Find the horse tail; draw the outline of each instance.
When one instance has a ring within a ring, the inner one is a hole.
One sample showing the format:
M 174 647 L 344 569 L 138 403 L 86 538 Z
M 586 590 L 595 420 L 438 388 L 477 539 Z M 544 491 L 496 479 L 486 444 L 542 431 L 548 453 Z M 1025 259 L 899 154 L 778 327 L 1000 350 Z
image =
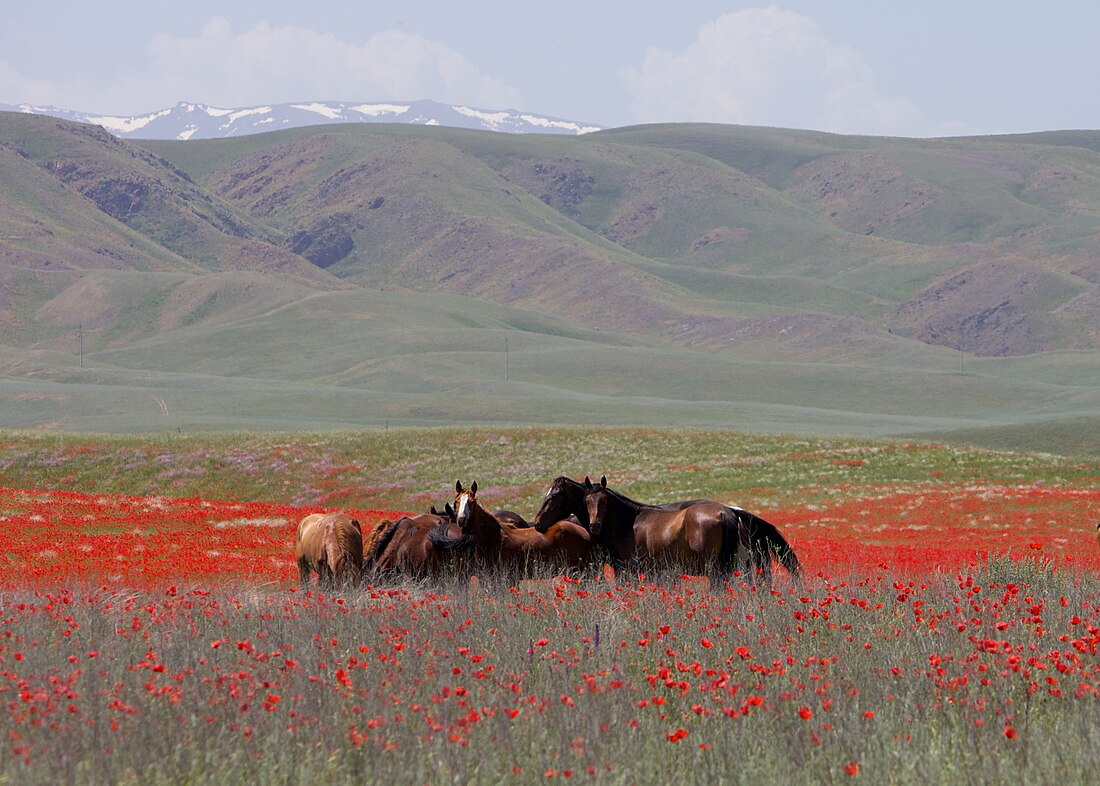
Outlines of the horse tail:
M 333 585 L 348 587 L 358 585 L 361 580 L 363 565 L 363 543 L 361 527 L 357 520 L 343 517 L 326 520 L 322 541 L 322 552 L 327 563 Z
M 358 587 L 362 580 L 363 570 L 364 545 L 361 526 L 358 520 L 352 519 L 351 524 L 344 532 L 343 545 L 345 557 L 349 562 L 349 579 L 352 586 Z
M 385 552 L 397 531 L 398 526 L 406 517 L 402 517 L 395 521 L 384 520 L 376 526 L 376 534 L 373 540 L 373 546 L 369 555 L 364 557 L 363 565 L 364 571 L 373 568 Z
M 458 536 L 449 535 L 450 521 L 443 519 L 428 532 L 428 539 L 433 546 L 445 552 L 454 552 L 472 548 L 475 542 L 473 536 L 469 534 L 462 534 Z
M 794 550 L 774 525 L 755 515 L 745 512 L 748 522 L 754 556 L 769 562 L 773 554 L 788 572 L 794 581 L 800 582 L 802 570 L 801 565 Z
M 742 551 L 750 547 L 750 542 L 746 535 L 745 525 L 735 511 L 727 509 L 721 513 L 722 540 L 717 562 L 717 567 L 725 574 L 739 569 Z

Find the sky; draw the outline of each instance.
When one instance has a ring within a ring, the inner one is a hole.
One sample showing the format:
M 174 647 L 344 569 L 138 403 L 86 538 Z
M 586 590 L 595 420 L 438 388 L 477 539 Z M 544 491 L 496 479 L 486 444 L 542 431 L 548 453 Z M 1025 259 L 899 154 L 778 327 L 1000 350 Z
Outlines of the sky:
M 43 0 L 8 4 L 0 30 L 0 104 L 35 104 L 102 114 L 139 115 L 187 101 L 228 108 L 311 100 L 362 102 L 433 100 L 485 109 L 512 109 L 607 127 L 656 122 L 710 122 L 783 127 L 843 133 L 922 137 L 1100 128 L 1100 106 L 1093 83 L 1100 72 L 1100 4 L 1090 0 L 1000 0 L 791 0 L 774 4 L 705 0 L 647 4 L 633 0 L 424 0 L 291 3 L 280 0 L 188 1 L 180 3 Z

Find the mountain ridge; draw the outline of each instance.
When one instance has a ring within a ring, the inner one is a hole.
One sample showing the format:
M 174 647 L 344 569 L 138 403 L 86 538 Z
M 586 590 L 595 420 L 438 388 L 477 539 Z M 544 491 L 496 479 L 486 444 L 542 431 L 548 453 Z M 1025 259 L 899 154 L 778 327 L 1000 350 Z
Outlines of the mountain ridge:
M 239 401 L 240 423 L 257 424 L 250 413 L 273 391 L 313 413 L 341 389 L 374 403 L 370 422 L 550 417 L 592 419 L 591 404 L 622 406 L 621 419 L 675 411 L 683 422 L 768 423 L 860 424 L 878 433 L 940 432 L 986 418 L 1004 434 L 1011 424 L 1100 413 L 1093 377 L 1100 347 L 1100 134 L 902 141 L 733 126 L 679 125 L 611 129 L 581 136 L 498 134 L 475 130 L 390 124 L 330 124 L 227 139 L 133 142 L 88 125 L 23 113 L 0 114 L 0 207 L 0 401 L 33 424 L 74 423 L 63 413 L 82 374 L 62 361 L 80 331 L 81 357 L 98 366 L 90 392 L 109 380 L 170 380 L 198 414 L 207 389 Z M 507 347 L 507 385 L 498 385 L 501 347 Z
M 131 139 L 190 140 L 222 138 L 331 123 L 399 123 L 415 125 L 440 126 L 523 134 L 528 133 L 579 135 L 600 130 L 599 126 L 512 109 L 492 110 L 426 100 L 376 102 L 304 101 L 231 108 L 214 107 L 201 103 L 182 101 L 171 107 L 136 115 L 112 115 L 30 104 L 10 105 L 0 104 L 0 110 L 44 115 L 102 127 L 118 137 Z

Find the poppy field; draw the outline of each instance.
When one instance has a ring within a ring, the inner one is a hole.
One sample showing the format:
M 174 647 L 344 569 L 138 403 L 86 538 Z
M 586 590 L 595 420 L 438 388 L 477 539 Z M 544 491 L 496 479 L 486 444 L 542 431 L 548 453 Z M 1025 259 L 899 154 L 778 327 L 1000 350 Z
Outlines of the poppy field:
M 24 783 L 312 782 L 489 783 L 569 780 L 605 783 L 678 782 L 1086 782 L 1100 753 L 1100 552 L 1095 533 L 1100 488 L 1096 464 L 1052 457 L 840 443 L 806 446 L 774 439 L 751 461 L 685 462 L 656 435 L 631 434 L 635 493 L 655 496 L 653 476 L 676 478 L 662 487 L 666 499 L 705 495 L 738 500 L 776 525 L 796 550 L 807 574 L 797 585 L 779 568 L 770 588 L 733 574 L 721 587 L 670 571 L 652 574 L 602 569 L 532 582 L 456 574 L 435 582 L 389 579 L 334 597 L 299 585 L 292 547 L 297 521 L 307 513 L 346 509 L 366 524 L 442 502 L 469 460 L 432 464 L 405 489 L 368 492 L 344 481 L 356 463 L 332 456 L 336 485 L 285 473 L 271 482 L 292 487 L 264 500 L 243 482 L 227 489 L 217 444 L 209 446 L 210 495 L 148 494 L 149 472 L 135 467 L 130 489 L 121 465 L 136 447 L 102 440 L 57 450 L 33 438 L 12 437 L 0 450 L 0 780 Z M 530 511 L 537 504 L 539 465 L 511 471 L 504 464 L 480 469 L 501 504 Z M 365 452 L 372 476 L 400 477 L 399 461 Z M 550 434 L 547 441 L 576 440 L 580 461 L 596 463 L 582 436 Z M 249 449 L 259 465 L 296 447 Z M 163 464 L 165 474 L 189 465 L 183 458 Z

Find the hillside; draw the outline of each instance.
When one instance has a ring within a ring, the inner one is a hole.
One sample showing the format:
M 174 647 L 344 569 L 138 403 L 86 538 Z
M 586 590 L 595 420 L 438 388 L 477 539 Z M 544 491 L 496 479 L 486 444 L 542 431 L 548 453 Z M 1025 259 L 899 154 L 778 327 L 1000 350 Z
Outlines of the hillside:
M 645 422 L 881 434 L 1007 434 L 1024 446 L 1053 422 L 1094 423 L 1100 408 L 1093 382 L 1100 354 L 1100 133 L 1081 132 L 970 139 L 904 140 L 708 125 L 644 126 L 566 137 L 385 125 L 332 125 L 230 139 L 183 142 L 124 142 L 96 129 L 51 118 L 0 113 L 0 224 L 0 427 L 151 429 L 175 424 L 218 429 L 470 421 Z M 168 395 L 181 403 L 126 418 Z

